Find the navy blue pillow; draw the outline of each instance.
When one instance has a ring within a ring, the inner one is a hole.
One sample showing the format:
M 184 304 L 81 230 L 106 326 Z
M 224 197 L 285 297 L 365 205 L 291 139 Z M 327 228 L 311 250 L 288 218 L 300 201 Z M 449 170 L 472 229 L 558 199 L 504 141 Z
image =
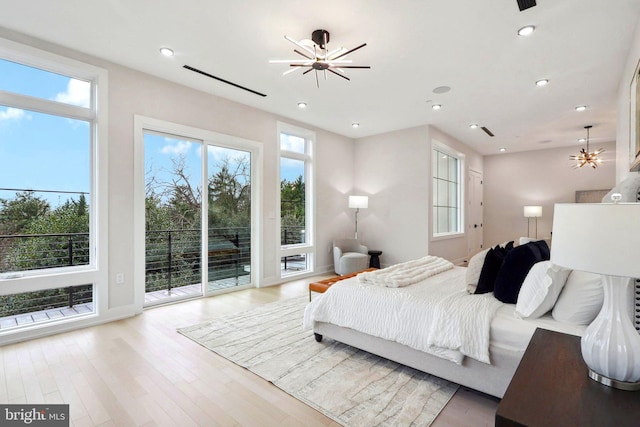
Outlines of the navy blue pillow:
M 501 267 L 496 276 L 493 292 L 495 297 L 502 302 L 515 304 L 521 287 L 531 267 L 538 262 L 550 259 L 550 251 L 548 245 L 544 240 L 530 242 L 516 247 L 507 253 L 504 259 Z
M 503 261 L 508 251 L 498 245 L 494 248 L 492 248 L 487 252 L 474 294 L 482 294 L 492 292 L 494 289 L 494 283 Z

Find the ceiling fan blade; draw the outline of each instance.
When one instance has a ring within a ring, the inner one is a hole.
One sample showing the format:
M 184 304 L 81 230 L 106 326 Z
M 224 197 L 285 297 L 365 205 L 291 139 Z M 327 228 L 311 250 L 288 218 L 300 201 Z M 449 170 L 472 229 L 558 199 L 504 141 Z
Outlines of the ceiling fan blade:
M 338 59 L 347 55 L 367 45 L 368 44 L 364 43 L 363 44 L 344 53 L 332 59 L 334 60 Z
M 282 73 L 283 76 L 294 72 L 299 69 L 301 68 L 299 67 L 294 67 Z
M 293 64 L 289 64 L 291 68 L 292 67 L 310 67 L 312 64 L 312 62 L 307 62 L 309 63 L 305 63 L 301 64 L 299 63 Z
M 317 88 L 319 88 L 319 84 L 318 73 L 316 69 L 315 75 L 317 86 Z
M 269 63 L 276 64 L 280 64 L 297 63 L 306 62 L 308 61 L 303 61 L 300 59 L 289 59 L 285 60 L 269 60 Z
M 369 69 L 372 67 L 370 66 L 357 66 L 343 65 L 338 66 L 341 68 L 364 69 Z
M 303 45 L 297 41 L 290 37 L 285 35 L 285 39 L 286 39 L 302 49 L 306 51 L 311 55 L 315 55 L 314 51 Z
M 315 58 L 304 53 L 299 51 L 300 50 L 294 49 L 294 52 L 310 60 L 315 60 Z
M 309 68 L 307 71 L 303 72 L 303 75 L 308 74 L 306 73 L 310 73 L 309 72 L 314 70 L 313 68 Z
M 329 68 L 329 69 L 326 70 L 334 74 L 347 80 L 350 80 L 350 78 L 348 78 L 348 77 L 338 73 Z

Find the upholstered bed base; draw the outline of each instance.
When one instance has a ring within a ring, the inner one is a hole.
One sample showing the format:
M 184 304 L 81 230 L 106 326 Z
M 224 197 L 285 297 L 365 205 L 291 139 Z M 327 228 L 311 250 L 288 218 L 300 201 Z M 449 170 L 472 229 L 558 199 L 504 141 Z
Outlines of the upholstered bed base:
M 461 366 L 446 360 L 411 348 L 400 344 L 365 334 L 349 328 L 345 328 L 322 322 L 316 322 L 313 332 L 325 338 L 330 338 L 413 368 L 488 394 L 502 399 L 524 352 L 515 352 L 497 348 L 490 348 L 491 365 L 466 357 Z

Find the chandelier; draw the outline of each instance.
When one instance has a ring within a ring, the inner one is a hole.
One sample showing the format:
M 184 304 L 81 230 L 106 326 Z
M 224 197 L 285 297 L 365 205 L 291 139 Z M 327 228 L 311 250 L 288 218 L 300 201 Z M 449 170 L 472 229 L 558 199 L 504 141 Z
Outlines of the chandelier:
M 603 159 L 598 156 L 606 150 L 601 148 L 593 152 L 589 151 L 589 131 L 592 126 L 590 125 L 583 127 L 587 130 L 586 147 L 581 149 L 578 155 L 570 156 L 570 159 L 576 161 L 574 168 L 580 168 L 586 165 L 588 165 L 595 169 L 602 160 Z
M 345 56 L 361 48 L 366 46 L 366 42 L 352 49 L 348 50 L 342 47 L 329 51 L 327 47 L 330 39 L 330 35 L 328 31 L 321 29 L 313 31 L 311 40 L 307 39 L 297 41 L 290 37 L 285 35 L 285 39 L 297 46 L 300 50 L 294 48 L 294 52 L 302 58 L 287 60 L 269 60 L 270 63 L 278 63 L 289 64 L 290 69 L 282 74 L 285 75 L 291 73 L 298 69 L 307 68 L 303 73 L 303 75 L 315 70 L 315 77 L 317 86 L 319 89 L 319 72 L 323 73 L 325 81 L 327 78 L 327 72 L 334 74 L 347 80 L 351 79 L 345 75 L 344 69 L 368 69 L 372 67 L 364 66 L 352 65 L 352 60 L 345 59 Z

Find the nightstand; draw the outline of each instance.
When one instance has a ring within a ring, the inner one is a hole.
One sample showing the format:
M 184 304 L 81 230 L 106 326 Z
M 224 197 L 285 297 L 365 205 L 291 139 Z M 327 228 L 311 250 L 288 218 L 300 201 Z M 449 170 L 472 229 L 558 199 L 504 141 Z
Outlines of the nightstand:
M 504 396 L 497 409 L 495 421 L 495 427 L 578 426 L 612 426 L 619 427 L 640 425 L 640 392 L 632 392 L 610 388 L 588 378 L 588 369 L 582 358 L 579 337 L 537 328 Z
M 368 253 L 370 256 L 370 262 L 369 267 L 372 268 L 377 268 L 377 269 L 381 268 L 380 266 L 380 262 L 379 257 L 383 252 L 379 250 L 369 250 Z

